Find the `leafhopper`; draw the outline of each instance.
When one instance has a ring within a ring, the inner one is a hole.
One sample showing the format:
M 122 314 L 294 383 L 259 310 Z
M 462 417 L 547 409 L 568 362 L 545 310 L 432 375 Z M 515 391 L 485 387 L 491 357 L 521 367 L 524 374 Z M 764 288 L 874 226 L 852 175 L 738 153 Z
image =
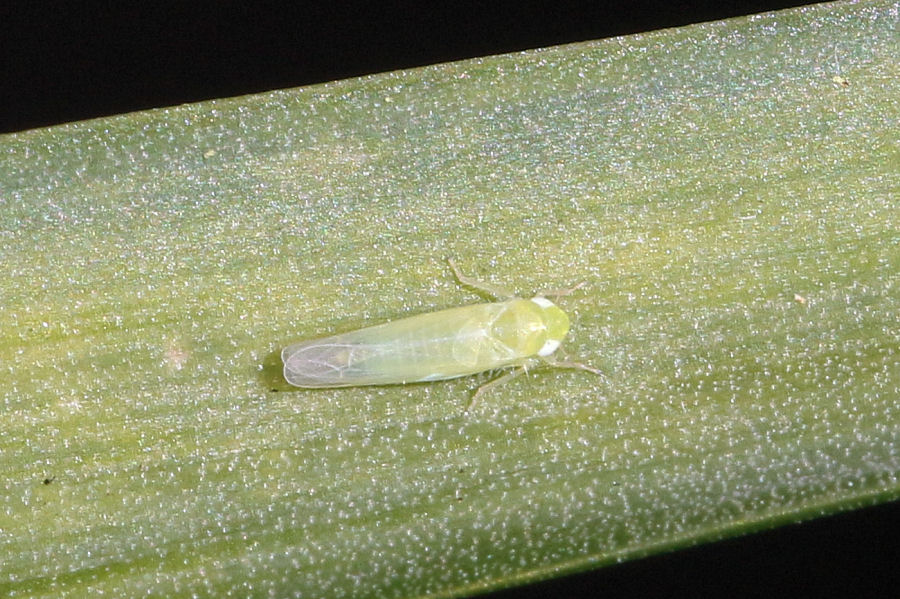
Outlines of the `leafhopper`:
M 459 282 L 492 296 L 500 301 L 470 305 L 417 315 L 374 326 L 287 346 L 282 352 L 285 380 L 296 387 L 318 388 L 415 383 L 445 380 L 488 371 L 510 370 L 501 376 L 483 385 L 477 390 L 469 405 L 470 409 L 485 391 L 526 371 L 531 364 L 542 361 L 556 367 L 580 369 L 601 375 L 600 371 L 581 363 L 557 360 L 554 356 L 570 328 L 569 317 L 547 295 L 559 297 L 579 288 L 540 294 L 530 299 L 519 298 L 503 290 L 463 275 L 451 259 L 450 266 Z

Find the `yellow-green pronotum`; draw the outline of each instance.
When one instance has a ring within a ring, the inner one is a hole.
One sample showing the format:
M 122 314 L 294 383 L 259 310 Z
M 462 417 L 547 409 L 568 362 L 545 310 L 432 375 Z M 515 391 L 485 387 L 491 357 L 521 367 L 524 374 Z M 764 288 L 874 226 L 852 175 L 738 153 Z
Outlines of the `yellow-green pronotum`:
M 312 388 L 396 384 L 442 380 L 511 367 L 516 369 L 478 389 L 470 405 L 489 387 L 524 372 L 530 362 L 539 359 L 558 367 L 577 368 L 600 374 L 597 370 L 578 363 L 557 361 L 550 357 L 560 346 L 569 329 L 569 318 L 558 306 L 542 295 L 523 299 L 462 275 L 451 260 L 450 265 L 461 283 L 481 290 L 504 301 L 471 305 L 418 315 L 379 325 L 287 346 L 282 352 L 285 380 L 298 387 Z

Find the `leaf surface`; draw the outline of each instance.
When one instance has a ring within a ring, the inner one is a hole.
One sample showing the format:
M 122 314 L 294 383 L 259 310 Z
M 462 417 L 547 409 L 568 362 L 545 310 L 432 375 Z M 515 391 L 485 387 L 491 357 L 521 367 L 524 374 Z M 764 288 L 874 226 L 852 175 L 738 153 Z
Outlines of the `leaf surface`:
M 16 597 L 161 594 L 456 597 L 899 497 L 900 477 L 900 273 L 897 3 L 876 1 L 817 5 L 777 13 L 107 118 L 0 137 L 0 428 L 0 594 Z M 470 415 L 463 408 L 487 375 L 429 384 L 308 391 L 287 387 L 277 352 L 288 343 L 481 300 L 453 280 L 447 257 L 471 275 L 527 294 L 588 282 L 560 302 L 574 319 L 566 351 L 608 374 L 538 369 L 488 393 Z

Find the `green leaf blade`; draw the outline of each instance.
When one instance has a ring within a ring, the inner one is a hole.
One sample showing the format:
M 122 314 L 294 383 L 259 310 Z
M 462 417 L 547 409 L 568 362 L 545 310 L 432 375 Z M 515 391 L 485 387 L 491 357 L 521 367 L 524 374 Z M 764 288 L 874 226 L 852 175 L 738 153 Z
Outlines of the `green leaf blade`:
M 896 6 L 888 1 L 823 5 L 729 21 L 103 119 L 0 137 L 0 241 L 5 272 L 0 285 L 0 366 L 4 371 L 0 488 L 0 591 L 10 596 L 226 594 L 369 596 L 455 596 L 546 577 L 900 497 L 900 378 L 898 187 Z M 290 342 L 479 300 L 452 280 L 447 257 L 475 276 L 527 293 L 587 281 L 587 287 L 560 302 L 574 317 L 568 352 L 608 373 L 605 379 L 581 372 L 539 369 L 487 395 L 473 414 L 462 413 L 472 392 L 488 375 L 433 384 L 315 391 L 289 389 L 280 376 L 279 349 Z

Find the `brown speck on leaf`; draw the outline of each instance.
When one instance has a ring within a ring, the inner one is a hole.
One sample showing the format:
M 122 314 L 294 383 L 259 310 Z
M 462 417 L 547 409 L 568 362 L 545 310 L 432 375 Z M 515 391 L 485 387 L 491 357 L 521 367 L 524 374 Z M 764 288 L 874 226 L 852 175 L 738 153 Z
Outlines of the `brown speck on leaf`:
M 178 371 L 182 369 L 190 358 L 190 351 L 186 348 L 184 344 L 175 341 L 171 341 L 167 346 L 164 353 L 164 361 L 167 367 L 173 371 Z

